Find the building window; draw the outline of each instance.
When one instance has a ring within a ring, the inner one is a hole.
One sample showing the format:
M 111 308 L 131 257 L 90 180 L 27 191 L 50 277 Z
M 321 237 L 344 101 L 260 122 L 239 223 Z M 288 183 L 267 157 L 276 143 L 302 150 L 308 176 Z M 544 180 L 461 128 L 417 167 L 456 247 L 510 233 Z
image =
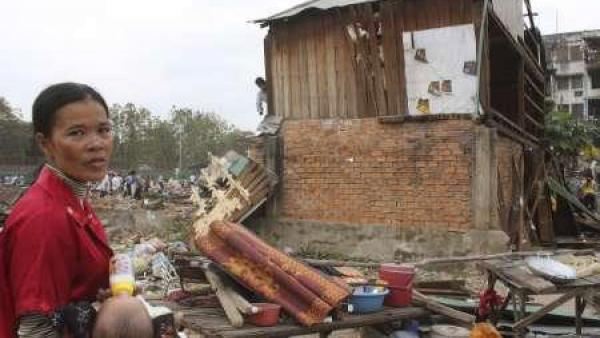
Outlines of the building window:
M 574 92 L 574 96 L 577 97 L 581 97 L 583 96 L 583 92 L 582 90 L 578 90 Z
M 569 77 L 556 77 L 557 89 L 558 90 L 568 90 L 569 88 Z
M 556 51 L 556 54 L 557 62 L 567 62 L 569 61 L 569 57 L 568 53 L 569 51 L 568 47 L 564 44 L 558 44 Z
M 571 78 L 571 88 L 574 89 L 582 89 L 583 87 L 583 76 L 581 75 L 576 75 Z
M 600 88 L 600 71 L 595 71 L 597 72 L 592 72 L 590 73 L 591 83 L 591 87 L 592 89 L 596 89 Z
M 570 61 L 582 61 L 583 59 L 583 52 L 580 46 L 578 45 L 574 46 L 572 46 L 569 48 L 570 52 Z
M 588 101 L 588 116 L 591 116 L 595 118 L 600 118 L 600 99 L 591 99 L 589 100 Z
M 558 110 L 556 111 L 563 112 L 569 112 L 569 105 L 567 104 L 558 104 L 556 109 Z
M 572 104 L 571 107 L 571 112 L 574 117 L 582 119 L 584 117 L 583 112 L 584 114 L 584 104 Z

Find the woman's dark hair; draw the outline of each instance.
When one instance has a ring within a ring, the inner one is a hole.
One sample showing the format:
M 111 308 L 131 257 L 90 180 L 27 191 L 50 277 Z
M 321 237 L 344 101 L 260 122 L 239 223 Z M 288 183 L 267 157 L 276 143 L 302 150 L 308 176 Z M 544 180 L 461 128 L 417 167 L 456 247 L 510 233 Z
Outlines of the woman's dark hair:
M 103 97 L 94 89 L 88 85 L 70 82 L 65 82 L 52 85 L 45 89 L 38 95 L 33 104 L 32 111 L 32 115 L 34 134 L 40 133 L 46 136 L 50 136 L 54 123 L 56 112 L 61 108 L 68 104 L 84 100 L 89 98 L 97 102 L 104 107 L 108 116 L 108 107 Z

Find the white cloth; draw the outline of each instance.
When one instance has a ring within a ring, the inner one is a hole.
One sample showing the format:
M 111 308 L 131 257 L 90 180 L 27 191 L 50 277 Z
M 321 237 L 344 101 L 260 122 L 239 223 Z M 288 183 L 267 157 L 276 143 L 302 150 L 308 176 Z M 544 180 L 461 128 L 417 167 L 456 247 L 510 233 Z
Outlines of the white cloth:
M 263 114 L 268 115 L 267 99 L 267 95 L 266 91 L 261 89 L 257 94 L 256 103 L 256 108 L 258 113 L 259 111 L 259 114 Z
M 257 129 L 258 135 L 274 135 L 278 133 L 282 121 L 281 117 L 276 116 L 272 115 L 267 115 L 260 124 Z
M 98 190 L 107 192 L 110 190 L 110 186 L 111 182 L 110 183 L 110 178 L 107 174 L 97 187 Z
M 118 176 L 113 176 L 112 181 L 112 190 L 114 191 L 118 190 L 121 186 L 123 182 L 123 178 L 122 177 L 117 175 Z

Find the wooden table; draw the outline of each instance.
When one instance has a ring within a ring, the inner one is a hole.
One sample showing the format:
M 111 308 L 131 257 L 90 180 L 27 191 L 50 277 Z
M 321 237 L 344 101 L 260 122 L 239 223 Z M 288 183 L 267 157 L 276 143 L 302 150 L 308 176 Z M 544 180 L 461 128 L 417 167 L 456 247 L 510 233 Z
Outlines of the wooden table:
M 332 332 L 336 330 L 362 327 L 388 323 L 400 320 L 421 318 L 429 315 L 428 311 L 422 308 L 413 307 L 407 308 L 386 308 L 378 313 L 359 315 L 347 315 L 342 319 L 327 323 L 318 324 L 310 327 L 306 327 L 287 323 L 278 325 L 274 327 L 258 327 L 247 324 L 241 328 L 235 328 L 230 325 L 222 309 L 218 308 L 185 308 L 171 304 L 169 306 L 178 311 L 182 311 L 184 315 L 183 323 L 185 327 L 198 332 L 207 337 L 221 337 L 225 338 L 242 337 L 287 337 L 315 333 L 319 333 L 321 337 L 326 337 Z
M 581 336 L 582 328 L 582 315 L 588 302 L 595 306 L 593 302 L 593 295 L 600 290 L 600 276 L 581 278 L 563 284 L 553 283 L 541 277 L 535 275 L 527 268 L 526 263 L 522 260 L 499 259 L 480 262 L 480 266 L 488 271 L 488 287 L 493 289 L 498 279 L 509 288 L 515 320 L 513 331 L 516 336 L 523 336 L 526 327 L 540 319 L 553 310 L 571 300 L 575 299 L 575 325 L 577 334 Z M 528 296 L 535 295 L 546 295 L 549 294 L 557 294 L 561 296 L 534 313 L 527 316 L 526 307 Z

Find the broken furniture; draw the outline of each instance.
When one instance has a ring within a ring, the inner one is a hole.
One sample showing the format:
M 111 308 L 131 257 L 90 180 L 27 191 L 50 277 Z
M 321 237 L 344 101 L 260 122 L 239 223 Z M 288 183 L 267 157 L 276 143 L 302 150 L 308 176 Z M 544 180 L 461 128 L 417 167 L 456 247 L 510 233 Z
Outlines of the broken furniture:
M 200 178 L 210 193 L 211 197 L 208 201 L 200 198 L 198 192 L 194 192 L 192 198 L 200 207 L 195 217 L 194 227 L 197 233 L 202 233 L 207 231 L 210 224 L 215 221 L 224 221 L 241 222 L 265 203 L 269 194 L 277 179 L 261 165 L 248 158 L 233 152 L 229 152 L 222 158 L 211 157 L 211 164 L 201 172 Z
M 594 293 L 600 290 L 600 276 L 594 276 L 576 279 L 570 282 L 562 283 L 552 282 L 534 274 L 528 269 L 525 261 L 520 259 L 516 260 L 506 258 L 483 261 L 478 264 L 488 272 L 488 289 L 493 289 L 498 279 L 510 289 L 509 297 L 511 298 L 515 322 L 513 326 L 513 331 L 516 336 L 522 336 L 526 327 L 534 323 L 553 310 L 575 298 L 575 329 L 577 334 L 581 335 L 583 323 L 582 316 L 584 309 Z M 560 295 L 560 297 L 531 314 L 527 315 L 526 310 L 528 296 L 536 295 Z

